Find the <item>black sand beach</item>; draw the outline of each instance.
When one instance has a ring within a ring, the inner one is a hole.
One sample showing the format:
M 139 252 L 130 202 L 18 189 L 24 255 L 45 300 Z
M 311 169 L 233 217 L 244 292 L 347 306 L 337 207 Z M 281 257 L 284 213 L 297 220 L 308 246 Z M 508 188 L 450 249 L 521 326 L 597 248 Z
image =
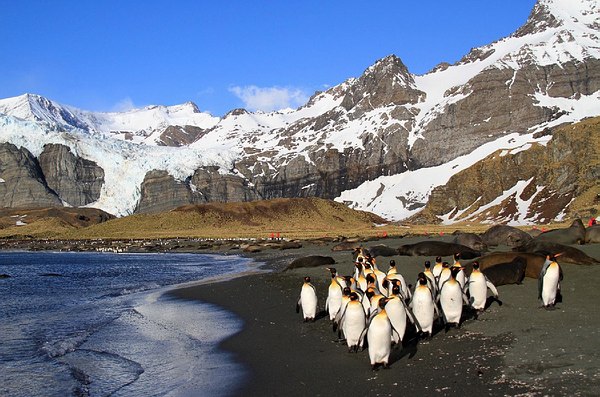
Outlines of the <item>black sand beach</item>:
M 177 289 L 170 293 L 180 298 L 200 300 L 216 304 L 238 315 L 244 322 L 243 331 L 222 342 L 222 348 L 233 353 L 249 370 L 246 382 L 239 387 L 236 395 L 302 396 L 307 395 L 398 395 L 409 392 L 419 396 L 434 395 L 486 395 L 490 396 L 521 395 L 597 395 L 600 388 L 600 350 L 598 346 L 600 323 L 597 306 L 600 299 L 599 276 L 597 267 L 562 264 L 565 276 L 562 286 L 564 300 L 553 310 L 540 309 L 537 297 L 537 280 L 527 278 L 522 285 L 510 285 L 498 287 L 503 306 L 494 304 L 477 319 L 467 319 L 460 329 L 452 329 L 446 333 L 440 326 L 431 340 L 417 341 L 409 333 L 403 347 L 393 350 L 390 369 L 371 370 L 367 352 L 348 353 L 345 343 L 338 341 L 328 318 L 323 316 L 313 323 L 304 323 L 295 310 L 303 276 L 310 275 L 319 295 L 319 308 L 323 310 L 330 276 L 323 267 L 280 271 L 295 258 L 308 255 L 325 255 L 334 257 L 339 274 L 350 274 L 353 268 L 351 252 L 331 252 L 331 244 L 311 244 L 295 250 L 268 250 L 248 255 L 265 264 L 273 272 L 250 275 L 221 282 Z M 390 259 L 394 259 L 408 283 L 413 283 L 428 257 L 377 257 L 378 265 L 386 270 Z M 424 238 L 405 238 L 363 243 L 366 247 L 378 244 L 394 247 L 418 241 Z M 577 246 L 589 255 L 600 258 L 600 245 Z

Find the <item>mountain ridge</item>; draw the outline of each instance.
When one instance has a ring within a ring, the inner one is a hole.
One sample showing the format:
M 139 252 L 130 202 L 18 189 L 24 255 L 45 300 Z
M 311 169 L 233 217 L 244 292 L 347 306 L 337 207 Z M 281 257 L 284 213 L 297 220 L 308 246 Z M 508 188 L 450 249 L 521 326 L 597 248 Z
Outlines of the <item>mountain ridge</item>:
M 600 24 L 600 11 L 595 3 L 587 1 L 539 0 L 526 23 L 510 36 L 472 50 L 455 65 L 442 65 L 423 75 L 413 75 L 397 56 L 390 55 L 374 63 L 359 78 L 352 78 L 313 96 L 299 109 L 268 113 L 233 110 L 220 119 L 198 111 L 198 107 L 191 103 L 170 107 L 152 106 L 107 117 L 112 113 L 94 113 L 61 106 L 48 100 L 46 116 L 30 117 L 34 123 L 16 126 L 20 120 L 0 120 L 2 140 L 28 149 L 37 158 L 47 143 L 66 145 L 75 155 L 94 162 L 105 172 L 105 181 L 98 200 L 91 204 L 117 215 L 131 214 L 140 208 L 158 208 L 161 200 L 170 205 L 181 204 L 182 197 L 191 204 L 205 202 L 208 197 L 230 200 L 266 199 L 280 197 L 322 197 L 337 200 L 381 214 L 385 212 L 393 221 L 412 214 L 425 205 L 433 186 L 418 181 L 411 192 L 394 193 L 391 183 L 381 182 L 376 196 L 388 198 L 383 212 L 372 192 L 359 192 L 373 181 L 442 166 L 460 158 L 474 163 L 489 155 L 477 148 L 496 144 L 510 150 L 531 142 L 548 141 L 547 137 L 535 137 L 534 133 L 600 114 L 600 40 L 594 27 Z M 20 113 L 6 100 L 0 100 L 0 112 L 18 117 Z M 167 189 L 183 189 L 181 193 L 160 195 L 161 186 Z M 370 204 L 350 195 L 371 197 Z M 440 169 L 449 179 L 454 169 Z M 517 133 L 521 138 L 511 141 L 505 137 Z M 394 215 L 388 209 L 392 207 L 399 207 Z M 167 175 L 158 176 L 154 171 L 164 171 Z M 481 157 L 468 156 L 477 152 Z

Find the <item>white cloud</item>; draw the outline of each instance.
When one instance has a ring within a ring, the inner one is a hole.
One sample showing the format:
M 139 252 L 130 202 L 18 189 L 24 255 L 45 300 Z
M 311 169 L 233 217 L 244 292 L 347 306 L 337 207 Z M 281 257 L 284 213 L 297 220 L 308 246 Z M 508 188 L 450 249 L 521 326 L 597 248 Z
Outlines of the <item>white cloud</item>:
M 115 104 L 112 109 L 113 112 L 125 112 L 136 109 L 137 108 L 130 97 L 126 97 Z
M 279 110 L 287 108 L 296 108 L 306 103 L 309 97 L 305 92 L 298 88 L 284 87 L 259 87 L 251 85 L 242 87 L 238 86 L 231 87 L 229 90 L 231 92 L 243 101 L 245 108 L 251 111 L 261 110 L 266 112 Z

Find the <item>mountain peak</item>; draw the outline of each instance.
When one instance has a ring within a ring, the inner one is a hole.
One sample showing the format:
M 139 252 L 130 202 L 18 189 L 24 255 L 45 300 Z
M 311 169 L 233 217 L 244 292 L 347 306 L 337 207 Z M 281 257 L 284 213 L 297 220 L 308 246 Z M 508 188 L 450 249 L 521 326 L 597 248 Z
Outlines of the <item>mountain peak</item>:
M 516 31 L 514 36 L 518 37 L 541 32 L 550 28 L 557 28 L 561 27 L 572 28 L 576 27 L 586 29 L 590 29 L 596 31 L 600 30 L 600 6 L 597 0 L 538 0 L 533 9 L 526 23 Z

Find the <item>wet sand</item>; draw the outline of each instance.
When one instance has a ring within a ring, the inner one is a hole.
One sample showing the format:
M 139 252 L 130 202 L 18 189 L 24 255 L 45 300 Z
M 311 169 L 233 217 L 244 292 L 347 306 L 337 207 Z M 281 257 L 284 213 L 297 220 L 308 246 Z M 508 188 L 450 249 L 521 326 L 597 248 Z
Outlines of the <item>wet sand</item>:
M 403 393 L 415 393 L 420 396 L 475 395 L 499 396 L 512 395 L 597 395 L 600 388 L 600 360 L 599 337 L 600 267 L 562 264 L 565 277 L 562 284 L 563 300 L 554 310 L 540 309 L 537 297 L 537 280 L 527 278 L 522 285 L 502 286 L 498 288 L 503 305 L 499 306 L 495 303 L 476 319 L 467 318 L 459 329 L 451 329 L 446 333 L 439 324 L 432 339 L 417 341 L 412 333 L 408 333 L 403 346 L 392 351 L 390 369 L 371 370 L 367 351 L 348 353 L 345 343 L 338 341 L 328 318 L 323 315 L 313 323 L 304 323 L 295 308 L 304 275 L 310 275 L 319 297 L 319 309 L 323 311 L 330 277 L 323 267 L 280 271 L 295 258 L 308 255 L 325 255 L 334 257 L 339 274 L 351 274 L 353 268 L 351 252 L 331 252 L 332 245 L 304 245 L 301 249 L 284 251 L 270 250 L 247 255 L 265 263 L 272 272 L 246 276 L 221 282 L 176 289 L 171 294 L 183 299 L 199 300 L 215 304 L 238 315 L 244 322 L 243 331 L 222 342 L 222 348 L 233 353 L 249 370 L 244 383 L 239 386 L 236 395 L 298 396 L 365 395 L 399 395 Z M 391 258 L 409 283 L 413 283 L 428 257 L 377 257 L 377 264 L 386 271 Z M 365 247 L 382 244 L 394 247 L 423 240 L 423 238 L 405 238 L 363 243 Z M 600 244 L 577 247 L 593 257 L 600 258 Z

